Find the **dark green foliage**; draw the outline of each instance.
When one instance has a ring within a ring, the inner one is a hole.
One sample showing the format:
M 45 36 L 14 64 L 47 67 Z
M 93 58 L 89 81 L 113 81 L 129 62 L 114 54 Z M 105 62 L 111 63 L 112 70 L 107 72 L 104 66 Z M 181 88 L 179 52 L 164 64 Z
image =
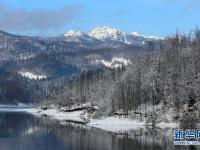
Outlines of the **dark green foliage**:
M 11 73 L 4 70 L 0 70 L 0 103 L 4 103 L 9 104 L 9 103 L 16 104 L 20 102 L 28 103 L 33 102 L 34 96 L 35 96 L 34 93 L 33 88 L 31 88 L 30 84 L 28 81 L 21 77 L 16 74 Z

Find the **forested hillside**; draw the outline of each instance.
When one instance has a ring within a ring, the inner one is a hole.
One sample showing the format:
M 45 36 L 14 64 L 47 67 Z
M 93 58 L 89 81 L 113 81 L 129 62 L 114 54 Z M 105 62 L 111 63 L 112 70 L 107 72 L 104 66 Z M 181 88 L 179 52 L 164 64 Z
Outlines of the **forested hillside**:
M 35 102 L 37 103 L 43 101 L 48 94 L 54 92 L 61 90 L 71 82 L 73 78 L 78 77 L 83 72 L 98 70 L 105 68 L 105 63 L 109 63 L 115 58 L 121 58 L 119 60 L 130 60 L 138 54 L 143 52 L 143 45 L 130 45 L 116 41 L 100 41 L 89 36 L 77 37 L 75 40 L 71 37 L 62 36 L 54 37 L 39 37 L 21 36 L 10 34 L 0 30 L 0 69 L 4 71 L 1 74 L 0 82 L 2 82 L 1 86 L 0 103 L 16 103 L 23 102 L 30 103 Z M 5 87 L 12 83 L 13 85 L 13 89 Z M 18 96 L 14 96 L 13 92 L 17 90 L 22 90 L 17 92 Z M 119 65 L 123 62 L 112 62 L 113 64 Z M 17 89 L 14 89 L 15 84 Z M 5 75 L 6 73 L 10 75 Z
M 145 117 L 149 120 L 165 119 L 165 117 L 170 115 L 171 119 L 183 121 L 190 119 L 191 120 L 197 120 L 198 118 L 200 103 L 199 105 L 200 97 L 200 32 L 197 28 L 193 33 L 188 36 L 178 33 L 168 38 L 164 41 L 160 41 L 160 51 L 155 50 L 156 45 L 152 42 L 150 42 L 146 45 L 145 52 L 133 59 L 131 64 L 119 68 L 115 68 L 105 71 L 105 70 L 98 72 L 85 72 L 79 77 L 73 80 L 73 82 L 60 91 L 51 93 L 44 104 L 48 106 L 51 104 L 69 108 L 77 104 L 81 104 L 89 102 L 93 105 L 97 105 L 99 109 L 95 116 L 108 115 L 115 115 L 113 114 L 124 115 L 134 117 Z
M 1 104 L 18 104 L 19 102 L 26 103 L 32 103 L 35 98 L 36 98 L 38 94 L 32 89 L 34 89 L 30 82 L 24 78 L 16 74 L 13 74 L 2 69 L 0 69 L 0 100 Z
M 170 121 L 175 120 L 184 121 L 189 119 L 198 120 L 199 109 L 200 91 L 200 31 L 196 29 L 188 35 L 178 33 L 162 40 L 147 40 L 141 45 L 132 45 L 115 41 L 98 41 L 96 38 L 89 42 L 81 39 L 77 41 L 68 41 L 67 37 L 45 38 L 16 36 L 4 32 L 0 32 L 1 52 L 1 57 L 0 66 L 1 70 L 0 79 L 0 103 L 14 103 L 16 104 L 20 102 L 42 104 L 42 107 L 46 109 L 52 105 L 65 110 L 71 110 L 85 104 L 89 104 L 94 106 L 98 106 L 98 110 L 93 117 L 98 117 L 108 115 L 122 115 L 129 117 L 145 119 L 147 121 L 163 120 Z M 27 74 L 35 76 L 34 80 L 25 74 Z M 40 79 L 36 77 L 45 77 Z

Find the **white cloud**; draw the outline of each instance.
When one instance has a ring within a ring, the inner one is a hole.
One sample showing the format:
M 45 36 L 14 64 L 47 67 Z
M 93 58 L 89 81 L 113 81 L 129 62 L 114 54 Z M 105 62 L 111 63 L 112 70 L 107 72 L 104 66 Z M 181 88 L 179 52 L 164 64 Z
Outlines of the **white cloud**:
M 11 9 L 7 6 L 0 2 L 0 29 L 11 31 L 18 31 L 16 32 L 24 31 L 35 30 L 39 32 L 41 31 L 50 30 L 56 30 L 66 25 L 72 21 L 76 16 L 77 14 L 81 12 L 83 8 L 81 5 L 63 6 L 63 8 L 55 10 L 37 9 L 29 11 L 30 10 L 22 9 Z

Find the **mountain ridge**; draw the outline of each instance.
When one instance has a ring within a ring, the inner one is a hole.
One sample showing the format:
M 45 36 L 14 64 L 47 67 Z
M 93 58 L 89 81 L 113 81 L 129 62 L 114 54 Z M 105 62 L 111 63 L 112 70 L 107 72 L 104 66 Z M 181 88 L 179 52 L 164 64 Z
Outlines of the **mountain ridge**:
M 106 26 L 101 26 L 94 28 L 94 29 L 87 33 L 79 32 L 81 31 L 70 30 L 67 32 L 62 35 L 64 35 L 66 39 L 71 39 L 73 38 L 77 40 L 78 38 L 82 39 L 84 36 L 88 38 L 89 36 L 90 38 L 88 39 L 92 40 L 92 38 L 96 39 L 100 41 L 107 42 L 116 41 L 114 42 L 119 42 L 123 43 L 128 44 L 142 45 L 145 41 L 150 40 L 158 41 L 159 40 L 164 40 L 164 38 L 163 37 L 155 36 L 146 36 L 141 34 L 137 32 L 135 32 L 127 33 L 115 28 Z
M 82 32 L 74 30 L 71 29 L 64 33 L 59 36 L 52 36 L 48 37 L 38 36 L 34 36 L 20 35 L 14 34 L 1 30 L 0 31 L 0 35 L 14 36 L 30 38 L 29 37 L 35 38 L 46 39 L 63 39 L 68 42 L 77 42 L 75 43 L 82 42 L 118 42 L 130 45 L 142 45 L 147 41 L 155 41 L 164 40 L 164 37 L 156 36 L 147 36 L 137 32 L 133 32 L 127 33 L 120 30 L 119 29 L 107 26 L 99 26 L 95 28 L 88 32 Z

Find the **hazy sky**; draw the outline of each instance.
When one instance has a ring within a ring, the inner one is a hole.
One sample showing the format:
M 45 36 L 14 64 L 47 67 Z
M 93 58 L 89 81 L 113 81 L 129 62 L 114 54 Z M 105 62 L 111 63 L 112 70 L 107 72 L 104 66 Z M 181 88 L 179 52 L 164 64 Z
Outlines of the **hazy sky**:
M 126 32 L 131 32 L 135 31 L 143 33 L 147 35 L 159 35 L 164 36 L 175 32 L 176 30 L 188 32 L 195 27 L 200 24 L 200 0 L 0 0 L 0 29 L 13 33 L 21 34 L 44 35 L 58 35 L 70 29 L 80 30 L 81 31 L 86 32 L 97 26 L 106 25 L 120 29 Z

